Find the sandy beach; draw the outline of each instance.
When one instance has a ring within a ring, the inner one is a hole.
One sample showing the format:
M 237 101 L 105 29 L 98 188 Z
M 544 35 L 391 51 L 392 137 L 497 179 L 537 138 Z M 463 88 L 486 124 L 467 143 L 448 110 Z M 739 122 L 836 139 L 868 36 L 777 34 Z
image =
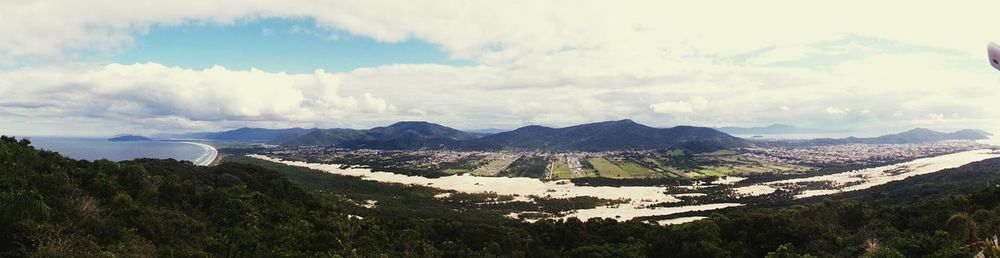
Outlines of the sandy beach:
M 206 144 L 195 142 L 180 142 L 183 143 L 190 144 L 202 147 L 205 151 L 205 153 L 199 157 L 193 162 L 197 165 L 202 166 L 207 166 L 211 164 L 217 157 L 218 153 L 217 149 L 212 146 Z

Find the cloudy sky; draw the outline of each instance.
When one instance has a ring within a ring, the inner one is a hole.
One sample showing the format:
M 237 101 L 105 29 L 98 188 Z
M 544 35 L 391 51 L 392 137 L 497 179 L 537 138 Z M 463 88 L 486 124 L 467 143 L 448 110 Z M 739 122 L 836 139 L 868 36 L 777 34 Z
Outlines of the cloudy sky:
M 513 128 L 530 124 L 557 126 L 629 118 L 648 125 L 755 126 L 777 123 L 880 134 L 919 126 L 937 129 L 979 128 L 1000 132 L 1000 74 L 987 64 L 985 48 L 988 41 L 1000 41 L 1000 1 L 929 4 L 910 1 L 647 1 L 419 1 L 307 1 L 187 0 L 169 1 L 42 1 L 2 0 L 0 12 L 0 133 L 20 135 L 99 135 L 216 130 L 240 127 L 338 127 L 365 128 L 405 120 L 426 120 L 458 128 Z

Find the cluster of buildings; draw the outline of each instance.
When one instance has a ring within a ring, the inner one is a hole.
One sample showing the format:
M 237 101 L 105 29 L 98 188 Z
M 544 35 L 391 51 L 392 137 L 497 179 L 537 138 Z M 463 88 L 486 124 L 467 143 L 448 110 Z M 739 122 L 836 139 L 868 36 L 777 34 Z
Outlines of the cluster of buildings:
M 484 175 L 494 175 L 505 169 L 517 160 L 523 157 L 538 157 L 557 158 L 562 162 L 564 160 L 574 175 L 581 174 L 584 169 L 581 161 L 591 157 L 614 157 L 629 153 L 637 153 L 633 151 L 605 152 L 571 152 L 561 153 L 537 151 L 464 151 L 442 150 L 388 150 L 354 149 L 314 146 L 297 146 L 293 147 L 269 146 L 259 151 L 259 154 L 292 157 L 311 157 L 317 160 L 334 163 L 353 165 L 379 163 L 393 167 L 421 169 L 434 168 L 440 168 L 444 165 L 460 163 L 465 159 L 478 159 L 479 166 L 473 169 L 473 174 Z
M 584 162 L 587 158 L 600 157 L 619 161 L 627 157 L 650 157 L 660 155 L 653 151 L 576 152 L 561 153 L 530 151 L 464 151 L 442 150 L 392 150 L 346 149 L 330 147 L 308 146 L 290 147 L 270 146 L 260 151 L 266 155 L 309 157 L 326 162 L 353 165 L 367 165 L 376 164 L 387 167 L 418 169 L 444 169 L 460 167 L 477 175 L 496 175 L 523 157 L 545 157 L 549 160 L 546 175 L 551 173 L 555 163 L 565 163 L 574 176 L 581 175 L 585 171 Z M 798 147 L 755 147 L 738 150 L 739 159 L 753 160 L 783 164 L 792 164 L 812 166 L 832 166 L 876 164 L 899 161 L 989 147 L 970 141 L 947 141 L 927 144 L 852 144 Z
M 799 147 L 749 148 L 744 149 L 744 155 L 768 161 L 789 164 L 824 165 L 836 164 L 840 165 L 847 164 L 870 164 L 905 160 L 983 148 L 984 145 L 969 141 L 948 141 L 935 143 L 917 144 L 853 144 Z

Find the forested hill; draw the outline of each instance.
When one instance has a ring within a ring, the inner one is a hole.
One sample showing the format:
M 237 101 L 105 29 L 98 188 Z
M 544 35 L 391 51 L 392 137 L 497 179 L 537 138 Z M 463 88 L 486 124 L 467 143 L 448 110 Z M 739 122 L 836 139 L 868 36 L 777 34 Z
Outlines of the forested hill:
M 360 149 L 408 150 L 421 149 L 448 149 L 486 151 L 505 150 L 576 151 L 610 151 L 679 148 L 694 152 L 708 152 L 724 149 L 746 147 L 750 145 L 747 141 L 710 128 L 687 126 L 678 126 L 670 128 L 654 128 L 627 120 L 599 122 L 559 128 L 553 128 L 535 125 L 519 128 L 515 130 L 490 134 L 470 133 L 438 124 L 419 121 L 410 121 L 398 122 L 387 126 L 368 129 L 315 129 L 293 133 L 284 133 L 282 137 L 277 137 L 278 133 L 293 129 L 277 130 L 255 129 L 263 130 L 273 137 L 268 142 L 289 146 L 301 146 L 308 145 Z
M 404 121 L 381 127 L 377 127 L 365 130 L 347 129 L 321 129 L 293 138 L 278 143 L 291 146 L 306 145 L 335 146 L 344 148 L 361 149 L 441 149 L 460 141 L 473 140 L 481 135 L 462 131 L 433 123 L 414 121 Z
M 608 151 L 680 148 L 695 152 L 709 152 L 718 150 L 750 146 L 744 140 L 713 129 L 704 127 L 680 126 L 669 128 L 655 128 L 640 124 L 628 119 L 624 120 L 593 123 L 560 128 L 554 128 L 539 126 L 527 126 L 512 131 L 493 134 L 470 141 L 462 142 L 457 145 L 459 149 L 482 150 L 512 149 L 519 150 L 573 151 Z
M 600 122 L 557 128 L 532 125 L 509 131 L 489 130 L 484 133 L 467 132 L 434 123 L 419 121 L 404 121 L 385 126 L 368 129 L 308 129 L 296 128 L 280 129 L 242 128 L 229 131 L 163 135 L 162 138 L 197 139 L 224 141 L 245 141 L 264 142 L 289 146 L 330 146 L 353 149 L 412 150 L 421 149 L 494 150 L 586 151 L 606 151 L 680 148 L 695 152 L 704 152 L 750 146 L 747 141 L 707 127 L 679 126 L 668 128 L 654 128 L 627 120 Z
M 971 163 L 957 168 L 946 169 L 938 172 L 910 177 L 904 180 L 890 182 L 886 184 L 873 187 L 865 191 L 853 191 L 812 199 L 842 199 L 865 200 L 877 199 L 881 202 L 900 203 L 929 198 L 940 198 L 967 193 L 977 189 L 1000 185 L 1000 157 Z
M 227 163 L 213 167 L 201 167 L 175 160 L 142 160 L 123 162 L 70 160 L 52 152 L 34 150 L 28 141 L 2 137 L 0 141 L 0 257 L 433 257 L 800 257 L 806 253 L 818 257 L 972 257 L 982 246 L 979 241 L 1000 233 L 1000 188 L 983 186 L 974 192 L 924 199 L 901 205 L 848 201 L 827 201 L 775 209 L 741 208 L 723 213 L 703 214 L 711 218 L 668 228 L 637 221 L 589 220 L 543 221 L 533 224 L 476 216 L 476 206 L 441 209 L 426 202 L 445 202 L 428 196 L 420 202 L 398 202 L 395 207 L 376 207 L 372 210 L 392 208 L 392 215 L 349 217 L 364 209 L 338 196 L 368 195 L 374 198 L 421 198 L 398 193 L 429 188 L 383 184 L 275 164 L 267 165 L 283 172 L 241 163 Z M 294 183 L 286 178 L 306 176 L 310 184 Z M 387 192 L 380 186 L 394 187 L 395 192 Z M 440 214 L 440 218 L 416 214 Z

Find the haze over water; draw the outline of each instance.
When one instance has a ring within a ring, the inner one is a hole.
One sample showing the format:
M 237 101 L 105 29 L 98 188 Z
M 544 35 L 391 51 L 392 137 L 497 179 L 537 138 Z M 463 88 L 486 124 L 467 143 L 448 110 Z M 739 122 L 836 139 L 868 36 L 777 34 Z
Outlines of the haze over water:
M 101 138 L 42 137 L 27 137 L 33 145 L 39 148 L 58 152 L 64 156 L 76 159 L 92 160 L 105 159 L 116 161 L 130 160 L 142 158 L 170 159 L 185 160 L 198 164 L 204 163 L 207 159 L 211 158 L 213 150 L 192 143 L 165 141 L 144 141 L 116 142 Z

